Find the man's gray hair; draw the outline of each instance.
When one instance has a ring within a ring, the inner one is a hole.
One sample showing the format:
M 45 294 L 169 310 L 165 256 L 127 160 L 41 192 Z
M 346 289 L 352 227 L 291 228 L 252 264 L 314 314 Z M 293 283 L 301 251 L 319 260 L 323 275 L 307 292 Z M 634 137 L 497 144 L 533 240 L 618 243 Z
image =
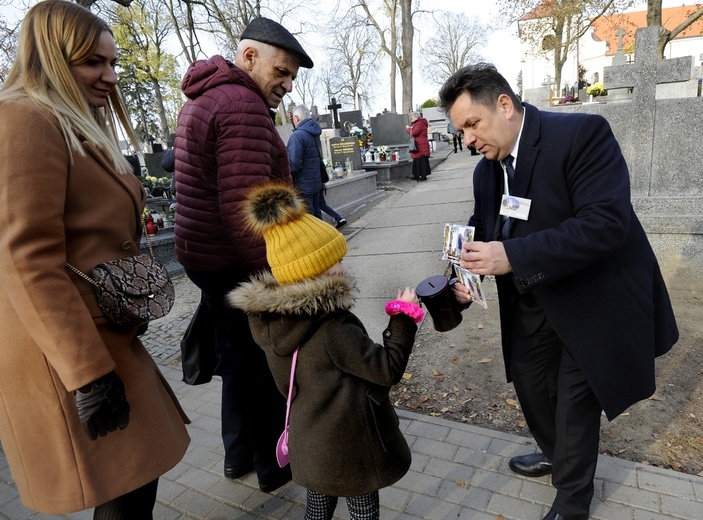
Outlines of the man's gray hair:
M 310 110 L 306 106 L 301 104 L 296 106 L 292 111 L 292 115 L 298 117 L 302 121 L 310 118 L 311 116 Z

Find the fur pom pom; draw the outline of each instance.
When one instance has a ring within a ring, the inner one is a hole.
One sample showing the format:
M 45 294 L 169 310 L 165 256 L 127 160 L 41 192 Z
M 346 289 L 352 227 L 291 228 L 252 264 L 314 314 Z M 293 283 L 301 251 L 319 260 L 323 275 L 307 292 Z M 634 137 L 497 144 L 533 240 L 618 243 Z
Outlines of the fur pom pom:
M 247 223 L 254 232 L 261 235 L 272 226 L 284 224 L 298 219 L 307 212 L 305 205 L 299 196 L 292 187 L 282 183 L 265 183 L 254 187 L 248 194 L 245 208 Z

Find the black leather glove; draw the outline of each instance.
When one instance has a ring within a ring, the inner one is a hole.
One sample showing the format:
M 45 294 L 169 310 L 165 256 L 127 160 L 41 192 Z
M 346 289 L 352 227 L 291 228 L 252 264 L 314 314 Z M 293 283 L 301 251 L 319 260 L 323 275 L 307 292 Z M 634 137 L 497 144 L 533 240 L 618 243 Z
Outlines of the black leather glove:
M 104 436 L 118 428 L 123 429 L 128 426 L 130 406 L 127 401 L 123 382 L 113 371 L 74 392 L 74 400 L 77 408 L 80 421 L 86 433 L 92 441 L 99 436 Z

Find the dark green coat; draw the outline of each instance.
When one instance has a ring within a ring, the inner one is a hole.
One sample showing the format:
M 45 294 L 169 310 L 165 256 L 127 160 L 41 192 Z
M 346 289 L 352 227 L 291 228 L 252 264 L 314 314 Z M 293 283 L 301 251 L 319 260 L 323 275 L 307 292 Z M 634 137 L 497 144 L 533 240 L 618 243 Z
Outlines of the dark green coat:
M 411 455 L 408 445 L 399 428 L 399 421 L 389 398 L 390 388 L 400 380 L 405 370 L 417 328 L 412 319 L 402 314 L 391 317 L 384 334 L 384 346 L 374 343 L 357 317 L 349 311 L 353 304 L 354 283 L 348 276 L 324 275 L 295 284 L 279 285 L 269 273 L 244 284 L 230 293 L 230 303 L 248 313 L 254 339 L 264 350 L 279 390 L 287 396 L 293 351 L 301 344 L 295 378 L 296 384 L 290 419 L 289 449 L 293 481 L 302 486 L 330 496 L 358 496 L 391 485 L 403 477 L 410 467 Z

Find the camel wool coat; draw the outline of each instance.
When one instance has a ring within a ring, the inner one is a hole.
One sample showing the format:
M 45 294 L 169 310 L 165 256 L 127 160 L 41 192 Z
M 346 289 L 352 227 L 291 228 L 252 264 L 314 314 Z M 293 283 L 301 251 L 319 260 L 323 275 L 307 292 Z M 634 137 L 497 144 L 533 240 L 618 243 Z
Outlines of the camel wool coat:
M 145 202 L 144 188 L 134 174 L 119 174 L 95 147 L 84 142 L 85 155 L 70 153 L 56 119 L 28 99 L 0 103 L 0 440 L 24 506 L 43 513 L 60 514 L 94 507 L 153 481 L 180 461 L 190 441 L 184 424 L 188 421 L 175 396 L 137 336 L 136 329 L 114 330 L 99 310 L 92 285 L 66 270 L 65 261 L 87 274 L 98 263 L 139 253 L 141 211 Z M 128 426 L 91 442 L 80 424 L 71 392 L 113 370 L 123 380 L 131 412 Z

